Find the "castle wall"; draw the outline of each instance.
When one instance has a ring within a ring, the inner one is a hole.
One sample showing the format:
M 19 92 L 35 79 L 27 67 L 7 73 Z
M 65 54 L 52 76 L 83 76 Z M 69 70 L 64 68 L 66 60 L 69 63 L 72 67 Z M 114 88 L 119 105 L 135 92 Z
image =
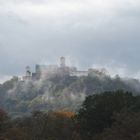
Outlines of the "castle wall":
M 28 80 L 26 79 L 38 80 L 42 78 L 48 78 L 57 76 L 61 77 L 66 76 L 75 76 L 79 77 L 84 76 L 88 76 L 88 71 L 78 71 L 76 67 L 69 67 L 65 65 L 65 59 L 66 58 L 62 57 L 60 59 L 60 66 L 56 65 L 36 65 L 35 68 L 35 72 L 33 73 L 31 73 L 23 77 L 23 79 Z
M 73 71 L 75 72 L 71 72 L 70 76 L 75 76 L 79 77 L 84 76 L 88 76 L 88 71 Z

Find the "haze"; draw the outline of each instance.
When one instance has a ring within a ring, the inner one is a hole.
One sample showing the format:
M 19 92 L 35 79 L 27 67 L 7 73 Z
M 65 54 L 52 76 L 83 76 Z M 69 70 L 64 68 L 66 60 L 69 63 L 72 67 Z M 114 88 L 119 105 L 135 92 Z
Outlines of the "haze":
M 23 75 L 25 66 L 29 65 L 33 68 L 36 63 L 56 63 L 58 58 L 61 56 L 68 58 L 68 63 L 71 65 L 75 65 L 82 69 L 85 69 L 90 67 L 97 68 L 104 67 L 109 70 L 110 74 L 119 74 L 122 76 L 128 76 L 140 78 L 140 38 L 140 0 L 11 0 L 1 0 L 0 3 L 0 80 L 1 82 L 13 75 Z

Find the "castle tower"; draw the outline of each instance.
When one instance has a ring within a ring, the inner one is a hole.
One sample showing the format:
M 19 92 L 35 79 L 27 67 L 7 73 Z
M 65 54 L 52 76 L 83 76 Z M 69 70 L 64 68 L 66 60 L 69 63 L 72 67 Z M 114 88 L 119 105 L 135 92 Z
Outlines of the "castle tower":
M 26 77 L 31 77 L 31 73 L 30 66 L 27 66 L 26 69 Z
M 65 67 L 66 66 L 65 63 L 65 57 L 60 57 L 60 67 Z

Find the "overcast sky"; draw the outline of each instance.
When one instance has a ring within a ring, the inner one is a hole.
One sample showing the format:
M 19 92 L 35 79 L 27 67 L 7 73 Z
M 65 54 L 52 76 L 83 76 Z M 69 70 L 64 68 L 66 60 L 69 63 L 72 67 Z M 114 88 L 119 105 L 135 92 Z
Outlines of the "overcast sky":
M 31 65 L 33 71 L 35 63 L 43 63 L 48 64 L 53 63 L 57 63 L 57 59 L 61 56 L 68 58 L 68 63 L 72 65 L 76 65 L 80 68 L 85 69 L 89 67 L 106 67 L 112 74 L 118 73 L 123 76 L 134 76 L 140 78 L 140 0 L 0 0 L 0 81 L 2 81 L 8 77 L 14 75 L 22 75 L 24 72 L 25 65 Z

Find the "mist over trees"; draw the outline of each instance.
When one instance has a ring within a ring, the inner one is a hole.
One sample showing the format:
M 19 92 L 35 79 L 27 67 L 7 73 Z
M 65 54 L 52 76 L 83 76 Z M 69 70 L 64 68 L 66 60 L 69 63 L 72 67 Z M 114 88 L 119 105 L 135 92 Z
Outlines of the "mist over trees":
M 47 112 L 51 110 L 55 111 L 56 110 L 64 110 L 77 111 L 87 96 L 96 94 L 96 93 L 100 94 L 101 92 L 108 91 L 113 91 L 120 90 L 132 92 L 136 95 L 139 94 L 140 88 L 140 83 L 138 80 L 134 79 L 124 79 L 117 76 L 113 78 L 101 71 L 95 70 L 90 72 L 88 76 L 77 77 L 73 76 L 55 77 L 47 79 L 43 78 L 39 80 L 33 81 L 19 81 L 17 77 L 14 77 L 10 80 L 5 82 L 4 84 L 0 85 L 0 107 L 2 108 L 10 114 L 10 116 L 16 117 L 24 115 L 27 115 L 34 110 L 39 110 Z
M 72 76 L 68 76 L 60 77 L 58 76 L 47 79 L 45 78 L 39 80 L 35 80 L 19 81 L 17 77 L 14 77 L 10 80 L 0 85 L 0 140 L 69 140 L 134 140 L 138 140 L 140 137 L 140 93 L 140 82 L 135 79 L 124 79 L 117 76 L 113 78 L 103 72 L 99 71 L 94 71 L 87 76 L 78 77 Z

